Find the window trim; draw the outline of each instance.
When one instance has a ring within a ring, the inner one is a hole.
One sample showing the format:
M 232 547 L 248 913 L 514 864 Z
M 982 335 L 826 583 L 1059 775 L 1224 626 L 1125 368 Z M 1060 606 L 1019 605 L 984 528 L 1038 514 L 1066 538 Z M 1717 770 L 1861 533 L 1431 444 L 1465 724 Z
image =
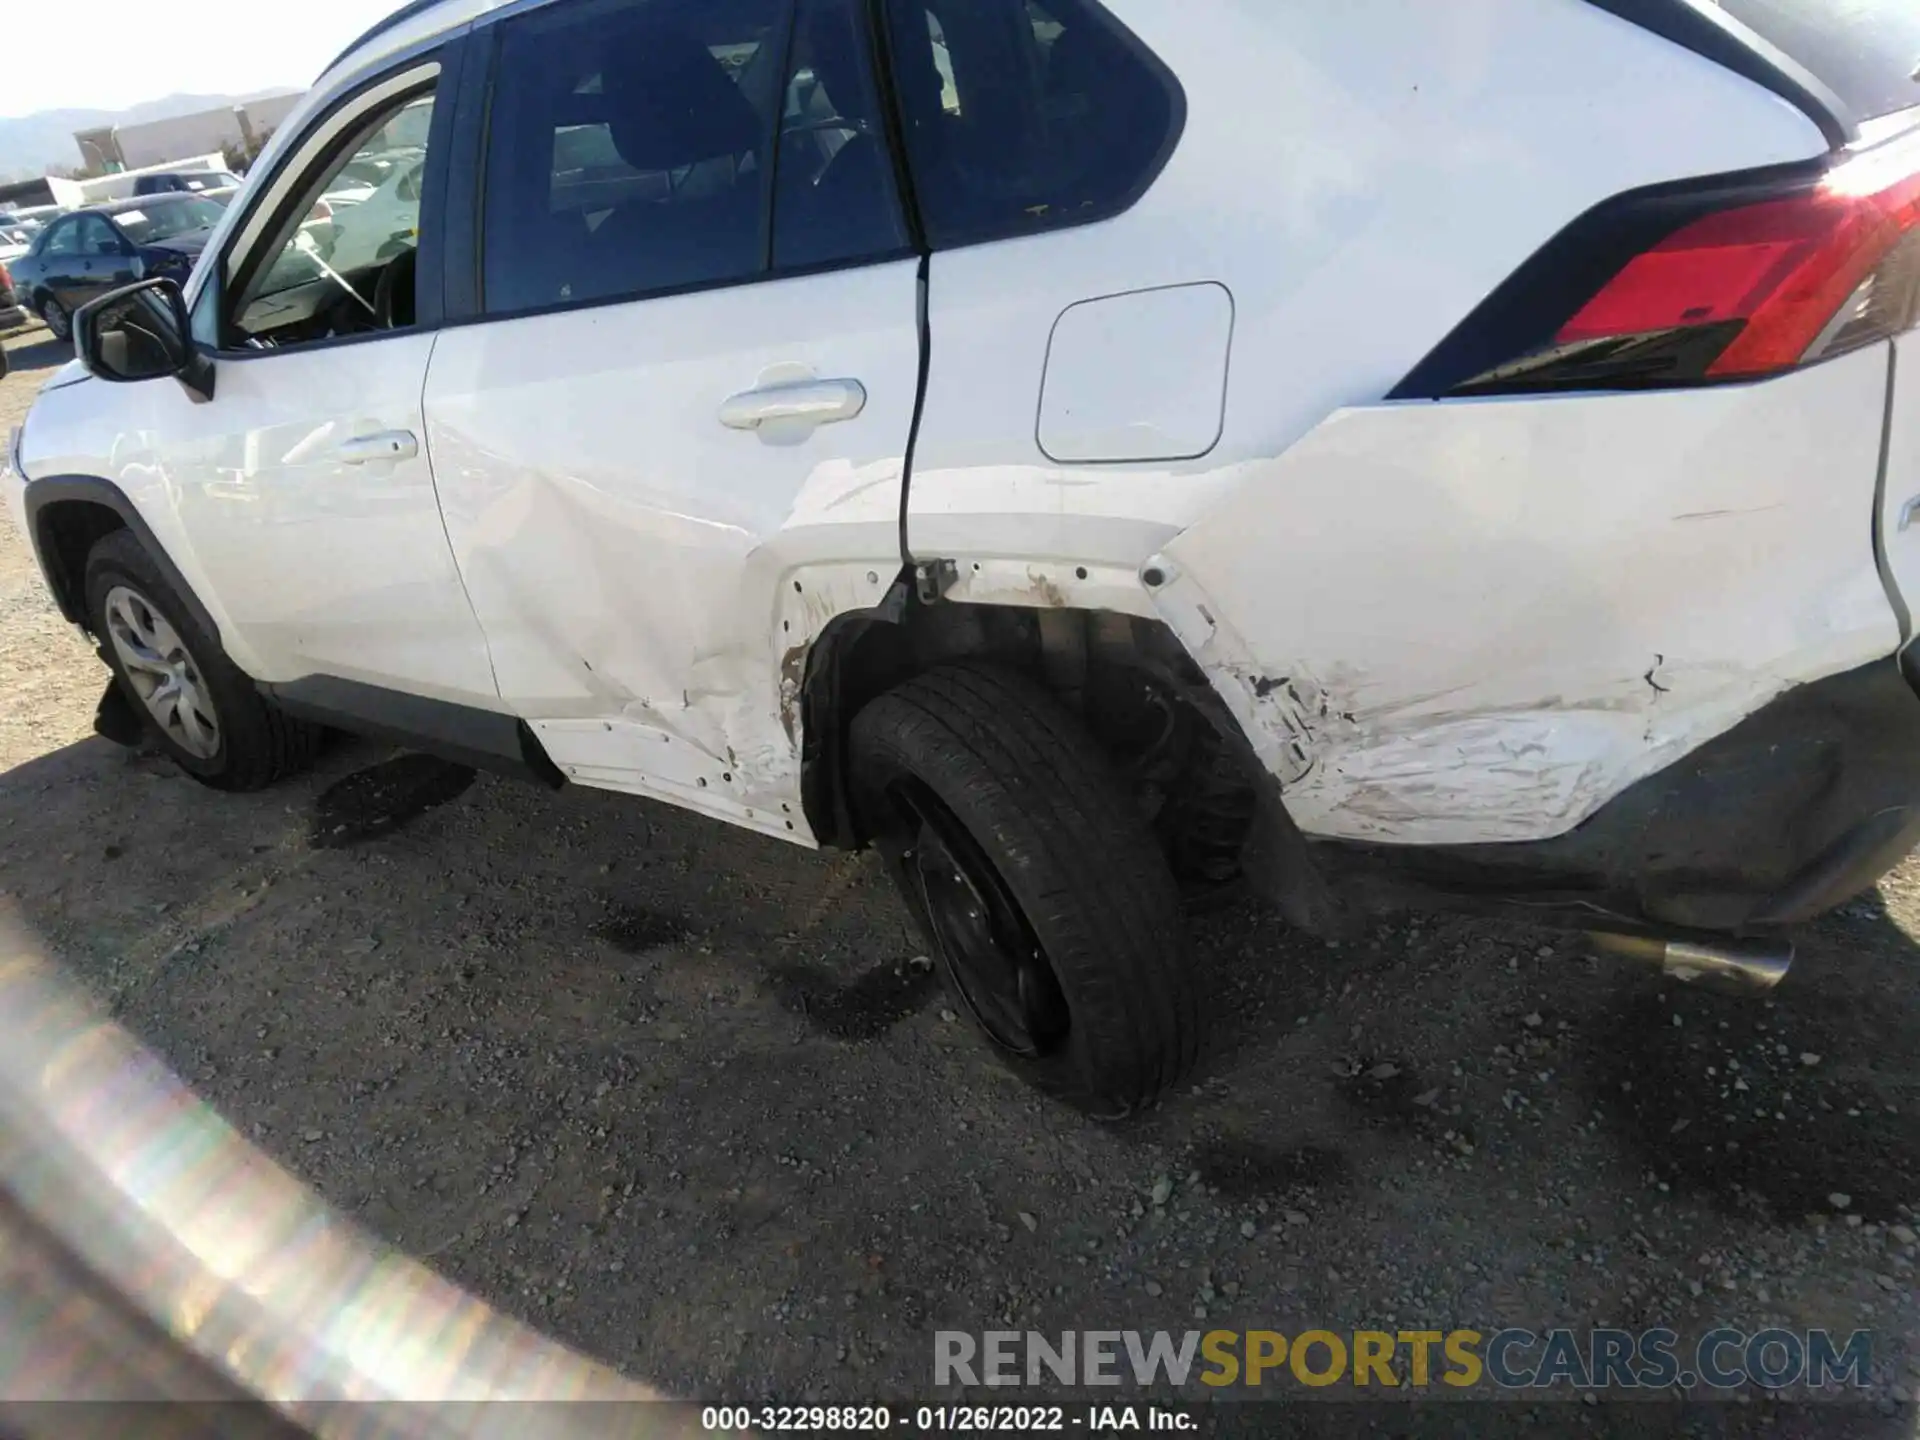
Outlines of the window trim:
M 514 310 L 488 311 L 485 306 L 484 279 L 487 158 L 491 138 L 493 99 L 499 75 L 501 26 L 508 21 L 573 0 L 514 0 L 474 21 L 471 42 L 476 50 L 461 97 L 455 168 L 448 198 L 450 218 L 464 206 L 468 223 L 446 239 L 448 266 L 446 327 L 511 321 L 668 299 L 919 260 L 927 253 L 920 243 L 920 225 L 909 187 L 896 181 L 896 204 L 900 207 L 908 242 L 894 250 L 816 265 L 775 267 L 767 263 L 753 275 L 562 301 Z M 898 121 L 889 104 L 892 82 L 873 0 L 858 6 L 883 113 L 885 140 L 898 177 L 906 162 L 894 132 Z M 777 171 L 780 133 L 776 115 L 770 172 Z M 781 0 L 789 12 L 789 30 L 797 26 L 798 0 Z
M 447 225 L 446 182 L 455 105 L 447 102 L 459 94 L 469 27 L 435 36 L 340 93 L 312 116 L 296 142 L 283 150 L 265 182 L 247 196 L 247 205 L 195 299 L 195 307 L 212 306 L 214 345 L 197 339 L 197 348 L 224 363 L 311 352 L 437 330 L 445 319 L 441 290 Z M 406 329 L 333 336 L 281 349 L 232 348 L 225 345 L 228 297 L 247 282 L 264 255 L 265 237 L 276 233 L 317 168 L 340 160 L 338 150 L 372 113 L 411 93 L 432 93 L 435 102 L 423 175 L 415 324 Z
M 935 254 L 1057 233 L 1109 221 L 1132 210 L 1152 190 L 1170 164 L 1184 138 L 1189 116 L 1189 102 L 1184 85 L 1173 68 L 1102 0 L 1077 0 L 1117 41 L 1132 52 L 1160 81 L 1169 103 L 1168 131 L 1155 155 L 1130 188 L 1117 199 L 1104 205 L 1081 208 L 1012 229 L 1003 223 L 935 243 L 920 206 L 921 184 L 916 173 L 910 188 L 915 208 L 914 229 L 927 253 Z M 885 47 L 886 90 L 898 107 L 896 122 L 902 165 L 911 172 L 915 161 L 906 140 L 911 128 L 905 107 L 905 96 L 894 82 L 898 41 L 892 23 L 894 0 L 869 0 L 870 7 L 878 12 L 878 32 Z

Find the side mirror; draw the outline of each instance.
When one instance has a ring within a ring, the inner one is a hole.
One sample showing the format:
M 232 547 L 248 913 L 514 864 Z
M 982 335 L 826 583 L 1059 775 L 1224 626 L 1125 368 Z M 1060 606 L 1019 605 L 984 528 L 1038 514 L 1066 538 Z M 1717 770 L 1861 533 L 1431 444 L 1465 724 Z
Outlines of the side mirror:
M 175 279 L 157 276 L 113 291 L 85 305 L 73 317 L 73 337 L 77 357 L 90 373 L 101 380 L 124 384 L 172 376 L 199 402 L 211 401 L 214 391 L 214 363 L 194 347 L 184 297 Z

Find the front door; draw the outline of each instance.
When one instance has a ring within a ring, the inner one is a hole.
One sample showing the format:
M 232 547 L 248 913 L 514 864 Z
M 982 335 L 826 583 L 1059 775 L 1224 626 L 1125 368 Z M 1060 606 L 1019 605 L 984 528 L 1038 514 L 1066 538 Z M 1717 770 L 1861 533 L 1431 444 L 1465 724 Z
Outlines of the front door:
M 69 310 L 76 310 L 90 301 L 138 278 L 133 251 L 112 224 L 98 214 L 84 214 L 79 218 L 80 254 L 73 284 L 62 298 Z
M 313 233 L 313 200 L 345 165 L 368 152 L 390 152 L 396 134 L 423 134 L 433 110 L 439 64 L 417 60 L 340 112 L 320 120 L 259 194 L 219 269 L 224 285 L 199 296 L 202 307 L 217 307 L 218 357 L 214 398 L 195 405 L 181 391 L 166 420 L 179 432 L 166 451 L 185 458 L 175 478 L 182 525 L 233 633 L 228 646 L 256 679 L 282 684 L 320 677 L 482 708 L 499 708 L 483 636 L 461 586 L 443 527 L 427 451 L 421 394 L 436 337 L 415 315 L 420 260 L 411 252 L 345 271 L 328 264 Z
M 917 272 L 897 198 L 858 0 L 744 0 L 565 0 L 500 20 L 485 169 L 481 322 L 447 329 L 434 355 L 426 389 L 427 428 L 455 554 L 491 647 L 502 694 L 574 780 L 659 796 L 780 835 L 804 839 L 790 697 L 781 695 L 782 656 L 802 644 L 815 574 L 850 573 L 857 605 L 878 603 L 900 566 L 897 513 L 918 373 Z
M 83 282 L 83 265 L 87 259 L 83 249 L 86 221 L 94 217 L 74 216 L 54 222 L 42 244 L 37 257 L 41 270 L 41 283 L 57 303 L 70 314 L 75 307 L 73 297 Z

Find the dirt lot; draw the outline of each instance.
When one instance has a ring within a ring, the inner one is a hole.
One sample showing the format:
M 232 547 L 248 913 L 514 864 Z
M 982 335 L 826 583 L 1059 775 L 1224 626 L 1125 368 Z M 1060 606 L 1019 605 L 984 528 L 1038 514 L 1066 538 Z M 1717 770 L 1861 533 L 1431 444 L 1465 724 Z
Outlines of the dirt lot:
M 1876 1331 L 1873 1403 L 1845 1416 L 1848 1431 L 1911 1436 L 1920 1155 L 1920 863 L 1804 935 L 1799 968 L 1770 1004 L 1686 992 L 1555 936 L 1454 918 L 1384 923 L 1359 945 L 1325 947 L 1251 911 L 1197 921 L 1197 950 L 1219 993 L 1219 1040 L 1198 1085 L 1140 1123 L 1110 1130 L 1038 1101 L 1000 1071 L 945 1005 L 873 863 L 811 854 L 657 806 L 582 790 L 553 794 L 356 743 L 338 746 L 313 775 L 263 795 L 229 799 L 89 734 L 103 671 L 50 606 L 22 540 L 0 538 L 0 900 L 206 1095 L 332 1201 L 498 1304 L 664 1388 L 726 1401 L 925 1397 L 935 1328 L 1330 1328 L 1822 1326 Z M 1712 1433 L 1737 1416 L 1778 1420 L 1769 1433 L 1839 1433 L 1842 1427 L 1760 1401 L 1745 1411 L 1633 1407 L 1632 1428 Z M 16 374 L 0 384 L 0 432 L 15 422 L 63 352 L 37 331 L 10 342 Z M 1554 1429 L 1627 1423 L 1577 1402 L 1528 1412 Z

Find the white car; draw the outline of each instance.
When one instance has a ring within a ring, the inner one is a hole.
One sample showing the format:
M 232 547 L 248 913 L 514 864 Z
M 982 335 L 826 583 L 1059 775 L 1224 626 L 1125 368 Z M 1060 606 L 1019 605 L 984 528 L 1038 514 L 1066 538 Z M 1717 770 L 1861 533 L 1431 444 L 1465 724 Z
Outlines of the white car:
M 322 244 L 327 264 L 344 276 L 382 264 L 416 244 L 422 196 L 421 185 L 425 166 L 424 153 L 397 152 L 362 161 L 349 183 L 323 195 L 328 219 Z
M 17 439 L 10 495 L 64 612 L 100 641 L 113 673 L 101 724 L 124 736 L 133 712 L 186 770 L 219 789 L 262 787 L 308 760 L 325 725 L 364 730 L 503 771 L 651 797 L 803 846 L 878 847 L 931 941 L 955 1000 L 1019 1072 L 1097 1114 L 1128 1113 L 1178 1082 L 1199 1055 L 1209 982 L 1182 949 L 1182 901 L 1244 882 L 1304 927 L 1337 934 L 1367 908 L 1420 897 L 1599 932 L 1681 969 L 1775 978 L 1779 951 L 1743 949 L 1872 885 L 1920 836 L 1920 705 L 1906 665 L 1920 582 L 1920 9 L 1902 0 L 1556 0 L 1197 6 L 1178 0 L 887 0 L 882 38 L 859 0 L 441 0 L 406 8 L 337 62 L 274 138 L 183 291 L 153 279 L 84 313 L 78 364 L 47 385 Z M 277 264 L 364 137 L 429 101 L 418 241 L 365 277 Z

